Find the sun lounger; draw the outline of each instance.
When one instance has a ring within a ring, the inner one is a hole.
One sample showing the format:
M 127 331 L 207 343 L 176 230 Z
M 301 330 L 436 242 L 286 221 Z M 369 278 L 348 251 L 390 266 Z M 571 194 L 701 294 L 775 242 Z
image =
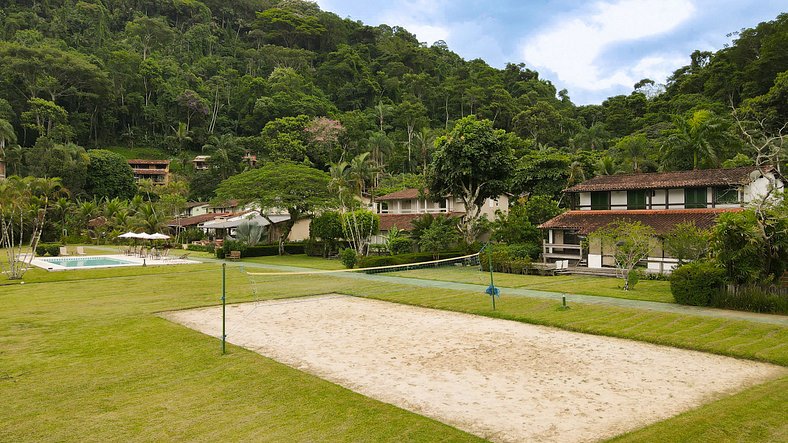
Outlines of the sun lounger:
M 69 256 L 69 255 L 67 247 L 64 246 L 59 248 L 59 255 L 62 256 Z
M 190 255 L 190 253 L 186 253 L 178 257 L 179 260 L 187 260 Z
M 76 249 L 77 256 L 78 255 L 86 255 L 85 250 L 84 252 L 84 247 L 80 246 L 79 245 Z

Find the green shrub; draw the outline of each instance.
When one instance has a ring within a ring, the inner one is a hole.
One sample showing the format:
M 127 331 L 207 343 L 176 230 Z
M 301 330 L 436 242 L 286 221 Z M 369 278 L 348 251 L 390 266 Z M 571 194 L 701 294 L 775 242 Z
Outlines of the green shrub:
M 526 243 L 522 244 L 502 245 L 497 244 L 492 246 L 492 266 L 494 271 L 498 272 L 518 274 L 527 274 L 532 267 L 533 258 L 539 254 L 539 249 L 536 245 Z M 490 261 L 489 250 L 486 249 L 480 253 L 480 263 L 484 271 L 489 271 L 489 265 Z
M 200 252 L 204 252 L 213 253 L 216 247 L 212 244 L 206 245 L 188 244 L 190 245 L 187 245 L 187 250 L 191 251 Z
M 389 252 L 393 255 L 405 254 L 413 252 L 413 242 L 411 239 L 404 237 L 398 237 L 391 240 L 388 245 Z
M 788 292 L 783 288 L 776 286 L 767 286 L 749 285 L 735 286 L 731 285 L 719 289 L 713 295 L 709 305 L 713 307 L 746 311 L 785 315 L 788 314 Z
M 697 261 L 681 266 L 672 272 L 670 279 L 671 292 L 677 303 L 688 305 L 701 306 L 709 306 L 712 300 L 723 285 L 725 277 L 725 271 L 712 262 L 708 261 Z
M 639 269 L 634 269 L 628 273 L 627 278 L 627 286 L 630 290 L 634 289 L 637 284 L 641 279 L 642 275 L 642 271 Z
M 346 268 L 351 269 L 355 267 L 357 260 L 357 254 L 355 250 L 351 248 L 345 248 L 340 253 L 340 258 L 343 264 Z
M 60 255 L 60 247 L 62 247 L 58 244 L 48 244 L 47 246 L 47 250 L 48 254 L 54 257 L 56 257 Z
M 395 255 L 369 256 L 361 258 L 358 262 L 359 267 L 363 268 L 384 266 L 399 265 L 432 261 L 433 257 L 432 253 L 426 252 L 419 253 L 415 253 Z M 463 256 L 463 252 L 459 251 L 452 251 L 441 253 L 441 258 L 451 258 Z

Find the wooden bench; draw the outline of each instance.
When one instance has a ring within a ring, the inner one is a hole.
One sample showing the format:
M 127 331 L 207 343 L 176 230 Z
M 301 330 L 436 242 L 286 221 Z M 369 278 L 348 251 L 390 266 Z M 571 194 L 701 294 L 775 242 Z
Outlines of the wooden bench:
M 228 255 L 226 257 L 227 260 L 240 260 L 241 258 L 241 251 L 230 251 Z

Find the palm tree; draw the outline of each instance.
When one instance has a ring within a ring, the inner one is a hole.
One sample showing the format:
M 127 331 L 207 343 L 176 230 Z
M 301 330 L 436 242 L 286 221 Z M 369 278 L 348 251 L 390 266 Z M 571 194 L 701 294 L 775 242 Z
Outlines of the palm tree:
M 421 158 L 422 166 L 422 173 L 426 175 L 430 155 L 430 151 L 435 147 L 433 145 L 435 138 L 428 127 L 423 127 L 415 136 L 416 146 L 418 147 Z
M 136 225 L 144 231 L 150 233 L 154 233 L 159 232 L 165 228 L 166 228 L 166 223 L 162 215 L 156 211 L 154 203 L 149 202 L 145 202 L 139 209 L 136 215 Z
M 619 172 L 616 167 L 614 159 L 610 156 L 606 155 L 607 156 L 602 157 L 596 162 L 594 172 L 597 175 L 613 175 Z
M 667 138 L 669 154 L 676 154 L 682 151 L 688 151 L 692 153 L 693 159 L 693 169 L 698 169 L 705 160 L 715 166 L 719 166 L 718 150 L 731 139 L 727 131 L 726 121 L 709 110 L 697 110 L 688 118 L 674 117 L 673 122 L 676 129 L 674 133 Z
M 582 163 L 578 161 L 573 161 L 569 167 L 569 176 L 567 182 L 567 186 L 572 186 L 575 184 L 585 181 L 585 174 Z
M 179 123 L 177 128 L 170 126 L 173 131 L 172 140 L 177 144 L 176 153 L 183 151 L 188 143 L 192 141 L 189 129 L 186 123 L 180 122 Z
M 17 139 L 14 129 L 10 122 L 4 119 L 0 119 L 0 159 L 5 158 L 5 150 L 7 145 L 14 144 L 16 143 Z
M 387 137 L 385 133 L 379 132 L 381 133 L 374 133 L 369 140 L 369 145 L 371 149 L 372 160 L 374 163 L 377 170 L 375 176 L 375 186 L 378 185 L 380 175 L 385 169 L 385 158 L 391 151 L 393 144 L 389 138 Z
M 352 183 L 353 191 L 360 196 L 366 191 L 366 184 L 373 179 L 376 169 L 376 168 L 369 157 L 371 153 L 365 152 L 354 157 L 349 164 L 349 179 Z
M 19 170 L 23 160 L 24 152 L 22 147 L 18 145 L 12 145 L 5 148 L 5 160 L 10 169 L 13 169 L 13 175 L 19 175 Z
M 72 209 L 73 205 L 71 201 L 67 198 L 61 196 L 52 206 L 52 208 L 59 217 L 60 225 L 60 230 L 61 234 L 65 235 L 66 229 L 66 220 L 67 216 Z

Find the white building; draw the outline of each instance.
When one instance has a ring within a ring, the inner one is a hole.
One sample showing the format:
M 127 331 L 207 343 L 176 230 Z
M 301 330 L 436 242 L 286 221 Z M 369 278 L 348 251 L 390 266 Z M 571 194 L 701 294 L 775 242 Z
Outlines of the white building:
M 544 223 L 539 227 L 547 231 L 548 237 L 544 244 L 543 257 L 545 261 L 568 260 L 574 264 L 594 268 L 613 266 L 613 258 L 597 244 L 591 244 L 588 251 L 584 250 L 581 241 L 586 235 L 615 221 L 638 221 L 655 229 L 658 235 L 663 235 L 671 231 L 677 224 L 691 222 L 703 230 L 713 227 L 720 213 L 738 211 L 755 199 L 762 198 L 771 189 L 784 189 L 784 179 L 773 167 L 757 168 L 750 166 L 730 169 L 712 169 L 658 173 L 599 176 L 565 190 L 572 204 L 572 209 Z M 676 266 L 676 260 L 666 255 L 660 246 L 653 251 L 653 256 L 647 259 L 648 270 L 655 272 L 668 272 Z

